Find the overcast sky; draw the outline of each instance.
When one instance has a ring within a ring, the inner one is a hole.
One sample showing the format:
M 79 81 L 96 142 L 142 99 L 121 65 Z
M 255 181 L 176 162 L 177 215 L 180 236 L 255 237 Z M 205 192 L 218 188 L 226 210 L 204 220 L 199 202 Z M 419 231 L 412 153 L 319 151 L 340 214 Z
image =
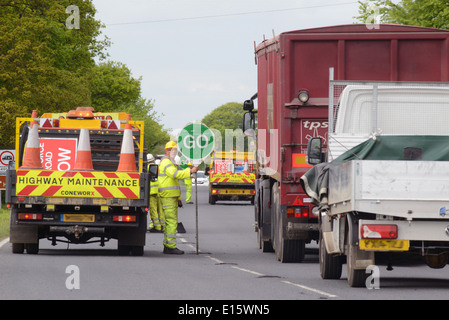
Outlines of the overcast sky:
M 111 60 L 125 63 L 131 70 L 135 78 L 142 77 L 142 97 L 154 100 L 155 108 L 159 114 L 164 114 L 162 121 L 165 129 L 179 129 L 190 123 L 201 119 L 215 108 L 229 102 L 242 102 L 252 96 L 257 90 L 257 67 L 254 62 L 254 41 L 258 44 L 265 38 L 271 38 L 273 28 L 276 34 L 287 31 L 309 28 L 353 23 L 358 12 L 358 2 L 346 0 L 193 0 L 92 0 L 98 12 L 96 17 L 106 25 L 102 32 L 114 42 L 108 50 Z

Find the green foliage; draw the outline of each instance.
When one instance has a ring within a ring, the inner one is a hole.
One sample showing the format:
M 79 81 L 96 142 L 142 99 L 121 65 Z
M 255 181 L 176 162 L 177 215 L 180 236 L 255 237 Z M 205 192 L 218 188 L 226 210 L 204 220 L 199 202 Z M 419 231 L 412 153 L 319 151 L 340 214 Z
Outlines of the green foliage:
M 202 119 L 202 122 L 211 129 L 215 129 L 216 149 L 223 148 L 220 150 L 230 151 L 228 150 L 237 149 L 237 146 L 242 147 L 244 136 L 242 130 L 242 124 L 244 111 L 241 103 L 234 102 L 230 102 L 216 108 Z
M 169 136 L 167 132 L 160 123 L 160 119 L 158 115 L 154 110 L 154 106 L 151 100 L 147 100 L 141 97 L 141 79 L 136 79 L 132 77 L 131 72 L 124 64 L 116 62 L 101 63 L 93 68 L 91 83 L 92 99 L 92 105 L 97 112 L 115 111 L 116 112 L 125 112 L 131 114 L 132 118 L 136 120 L 143 120 L 145 124 L 144 130 L 145 140 L 149 153 L 164 153 L 164 145 L 169 140 Z
M 141 79 L 132 78 L 131 72 L 124 64 L 117 62 L 105 62 L 95 63 L 95 57 L 104 62 L 107 55 L 105 50 L 111 44 L 107 36 L 100 39 L 102 24 L 95 17 L 96 10 L 91 0 L 0 0 L 0 149 L 14 148 L 15 117 L 30 117 L 33 110 L 37 110 L 39 115 L 46 112 L 65 112 L 80 106 L 94 106 L 96 111 L 129 111 L 134 119 L 144 120 L 147 128 L 146 141 L 150 145 L 149 150 L 156 149 L 161 139 L 166 140 L 167 133 L 158 122 L 159 118 L 153 109 L 153 104 L 141 97 Z M 79 29 L 68 29 L 65 24 L 71 13 L 66 13 L 66 8 L 71 5 L 78 5 L 80 17 Z
M 380 16 L 380 21 L 386 23 L 391 23 L 416 26 L 429 27 L 443 29 L 449 29 L 449 0 L 403 0 L 396 4 L 389 0 L 370 0 L 366 1 L 359 1 L 359 16 L 354 17 L 361 22 L 366 22 L 375 12 L 377 10 Z

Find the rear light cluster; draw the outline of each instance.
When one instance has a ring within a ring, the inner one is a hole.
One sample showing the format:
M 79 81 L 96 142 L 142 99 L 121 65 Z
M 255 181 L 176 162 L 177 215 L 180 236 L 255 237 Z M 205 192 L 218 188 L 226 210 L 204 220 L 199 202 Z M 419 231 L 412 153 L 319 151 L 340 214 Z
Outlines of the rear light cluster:
M 113 222 L 136 222 L 136 216 L 132 215 L 114 215 L 113 218 Z
M 18 215 L 18 219 L 21 220 L 42 220 L 43 217 L 42 214 L 36 213 L 19 213 Z
M 372 225 L 362 224 L 361 227 L 361 238 L 364 239 L 397 239 L 398 237 L 398 226 L 396 225 Z
M 287 218 L 302 218 L 309 217 L 309 207 L 301 206 L 297 207 L 288 207 L 287 210 Z

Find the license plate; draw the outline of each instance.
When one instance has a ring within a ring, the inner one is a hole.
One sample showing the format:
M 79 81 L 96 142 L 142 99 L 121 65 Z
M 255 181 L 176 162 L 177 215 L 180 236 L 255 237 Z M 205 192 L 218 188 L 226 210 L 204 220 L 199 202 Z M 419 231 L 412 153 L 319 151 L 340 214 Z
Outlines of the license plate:
M 95 215 L 91 214 L 65 214 L 61 215 L 61 221 L 66 222 L 84 222 L 82 223 L 91 222 L 95 222 Z
M 360 249 L 364 250 L 377 251 L 409 251 L 409 240 L 402 240 L 382 239 L 360 239 Z

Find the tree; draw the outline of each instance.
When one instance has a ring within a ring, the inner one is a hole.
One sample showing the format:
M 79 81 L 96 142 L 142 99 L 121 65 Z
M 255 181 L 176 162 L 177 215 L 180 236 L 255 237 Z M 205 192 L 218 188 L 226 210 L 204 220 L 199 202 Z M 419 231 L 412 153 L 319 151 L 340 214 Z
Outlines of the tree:
M 380 21 L 386 23 L 391 23 L 416 26 L 429 27 L 443 29 L 449 29 L 449 0 L 403 0 L 396 4 L 389 0 L 369 0 L 367 1 L 359 1 L 359 15 L 355 18 L 362 22 L 369 21 L 376 12 L 380 15 Z
M 103 112 L 115 110 L 119 110 L 123 105 L 130 104 L 136 104 L 140 98 L 141 92 L 141 78 L 135 79 L 132 77 L 130 69 L 122 63 L 118 62 L 108 61 L 108 62 L 97 65 L 93 67 L 91 81 L 90 80 L 92 99 L 92 105 L 97 112 Z
M 231 149 L 236 149 L 237 146 L 242 147 L 244 136 L 242 130 L 242 124 L 244 111 L 241 103 L 234 102 L 230 102 L 216 108 L 202 119 L 202 123 L 212 129 L 216 132 L 216 149 L 222 148 L 222 150 L 228 151 Z
M 103 62 L 107 56 L 105 49 L 111 44 L 107 36 L 100 40 L 102 23 L 94 18 L 96 11 L 91 0 L 0 0 L 0 148 L 13 148 L 15 137 L 15 117 L 31 117 L 32 110 L 37 110 L 39 115 L 45 112 L 66 112 L 80 106 L 93 106 L 97 112 L 129 112 L 134 119 L 145 120 L 145 139 L 150 151 L 159 151 L 162 144 L 168 140 L 168 134 L 161 124 L 152 102 L 141 97 L 141 79 L 133 78 L 129 69 L 120 62 Z M 71 16 L 65 10 L 70 6 L 76 6 L 79 10 L 79 29 L 69 29 L 65 21 Z M 100 64 L 95 64 L 95 58 L 99 58 Z
M 108 43 L 107 39 L 100 41 L 95 39 L 100 33 L 100 22 L 94 19 L 95 10 L 91 1 L 73 0 L 24 0 L 19 2 L 10 0 L 0 0 L 0 109 L 2 113 L 2 121 L 0 121 L 1 142 L 2 148 L 12 148 L 14 144 L 14 135 L 15 127 L 4 119 L 14 119 L 21 116 L 30 116 L 33 109 L 39 112 L 54 112 L 70 109 L 77 105 L 90 105 L 89 71 L 95 63 L 93 58 L 97 56 L 102 57 L 101 52 Z M 82 27 L 78 30 L 69 30 L 65 25 L 66 15 L 65 8 L 71 4 L 78 5 L 82 13 L 80 17 L 80 23 Z

